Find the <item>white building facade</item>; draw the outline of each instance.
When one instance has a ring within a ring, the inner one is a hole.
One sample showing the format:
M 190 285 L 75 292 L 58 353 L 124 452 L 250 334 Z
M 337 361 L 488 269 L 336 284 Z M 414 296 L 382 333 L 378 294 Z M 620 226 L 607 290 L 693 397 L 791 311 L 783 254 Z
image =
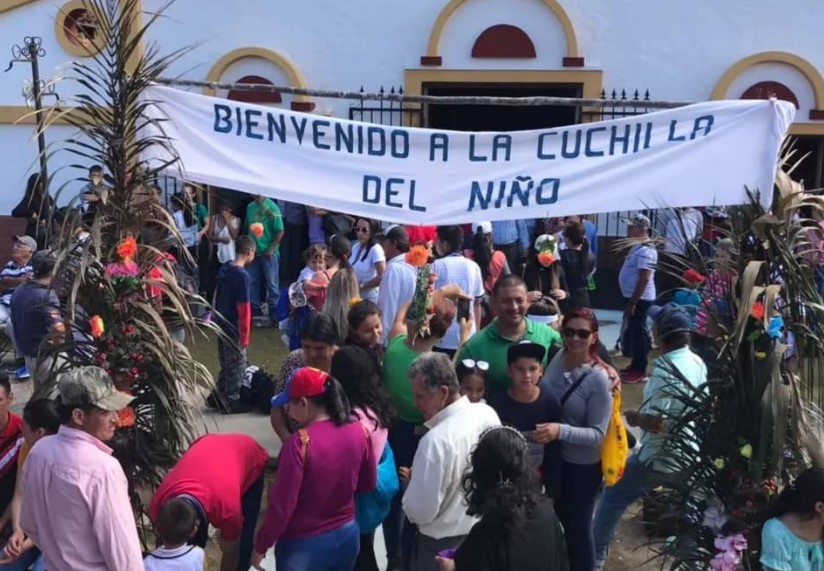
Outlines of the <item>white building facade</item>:
M 632 0 L 361 0 L 352 3 L 326 0 L 177 0 L 152 29 L 149 37 L 164 52 L 197 45 L 173 66 L 168 75 L 219 82 L 267 82 L 278 85 L 347 91 L 403 89 L 406 94 L 549 95 L 598 98 L 605 92 L 626 90 L 631 100 L 636 90 L 656 100 L 691 101 L 776 96 L 795 102 L 799 110 L 792 131 L 800 151 L 812 153 L 799 171 L 809 189 L 821 186 L 824 157 L 824 45 L 819 27 L 824 18 L 824 6 L 818 0 L 727 2 L 701 0 L 685 3 Z M 356 119 L 470 130 L 501 130 L 545 127 L 597 119 L 600 115 L 584 108 L 523 109 L 434 107 L 402 111 L 369 103 L 278 94 L 267 95 L 218 91 L 218 97 L 244 98 L 303 111 Z M 80 44 L 89 29 L 80 0 L 0 0 L 0 38 L 10 46 L 29 36 L 41 36 L 45 52 L 40 71 L 47 80 L 61 67 L 87 52 Z M 24 81 L 30 78 L 29 66 L 19 63 L 0 77 L 0 214 L 8 214 L 22 196 L 27 176 L 37 170 L 37 149 L 31 112 L 21 92 Z M 81 183 L 63 184 L 84 173 L 64 168 L 77 160 L 57 155 L 48 164 L 54 179 L 52 189 L 63 187 L 63 204 L 80 189 Z M 70 127 L 55 125 L 45 135 L 50 144 L 71 135 Z M 58 81 L 57 91 L 67 101 L 77 86 Z M 144 11 L 158 10 L 162 0 L 143 0 Z

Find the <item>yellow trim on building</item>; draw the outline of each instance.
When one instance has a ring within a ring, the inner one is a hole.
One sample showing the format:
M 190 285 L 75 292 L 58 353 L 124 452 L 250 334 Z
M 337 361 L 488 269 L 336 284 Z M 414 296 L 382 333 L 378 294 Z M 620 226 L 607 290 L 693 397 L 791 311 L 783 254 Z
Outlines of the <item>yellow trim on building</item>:
M 55 36 L 62 49 L 67 53 L 76 57 L 91 57 L 99 53 L 102 48 L 102 44 L 98 41 L 89 42 L 87 46 L 73 42 L 68 36 L 65 27 L 65 21 L 72 11 L 88 8 L 84 0 L 70 0 L 59 8 L 55 17 Z M 99 39 L 104 30 L 100 29 L 96 40 L 100 40 Z
M 575 70 L 464 70 L 438 69 L 406 69 L 404 90 L 407 95 L 424 95 L 426 87 L 430 84 L 544 84 L 582 84 L 581 98 L 598 99 L 603 86 L 603 71 L 587 69 Z M 415 119 L 418 115 L 411 114 Z M 583 111 L 589 110 L 585 107 Z
M 0 14 L 5 13 L 37 1 L 38 0 L 0 0 Z
M 427 46 L 426 57 L 440 57 L 440 43 L 446 25 L 457 9 L 469 0 L 451 0 L 440 12 L 431 30 Z M 566 45 L 566 52 L 565 57 L 572 58 L 580 57 L 577 36 L 569 16 L 557 0 L 540 0 L 556 17 L 564 30 Z
M 788 134 L 792 136 L 824 136 L 824 122 L 819 122 L 815 123 L 795 123 L 791 124 L 789 129 Z
M 233 50 L 224 55 L 212 66 L 207 75 L 206 82 L 219 82 L 224 74 L 233 63 L 248 58 L 258 58 L 266 60 L 281 69 L 286 75 L 292 87 L 307 89 L 306 81 L 297 65 L 285 56 L 271 49 L 259 47 L 247 47 Z M 297 102 L 311 102 L 310 98 L 304 95 L 296 95 L 294 99 Z M 215 96 L 215 90 L 207 87 L 202 90 L 205 95 Z
M 738 98 L 740 94 L 730 94 L 729 89 L 734 81 L 746 70 L 755 65 L 765 63 L 782 63 L 793 67 L 806 77 L 810 83 L 814 93 L 815 109 L 824 109 L 824 79 L 819 71 L 807 60 L 789 52 L 771 51 L 758 53 L 744 58 L 732 65 L 720 78 L 710 94 L 710 100 L 719 100 L 729 97 Z

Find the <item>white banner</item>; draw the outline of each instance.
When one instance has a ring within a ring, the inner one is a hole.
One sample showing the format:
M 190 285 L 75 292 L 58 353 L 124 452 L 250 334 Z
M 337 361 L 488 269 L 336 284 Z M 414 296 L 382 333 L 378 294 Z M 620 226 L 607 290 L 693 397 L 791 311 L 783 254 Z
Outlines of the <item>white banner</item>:
M 714 101 L 611 121 L 529 131 L 502 133 L 474 133 L 375 125 L 226 100 L 163 87 L 151 87 L 145 96 L 158 104 L 150 107 L 152 118 L 167 120 L 160 125 L 179 155 L 184 176 L 193 181 L 384 220 L 413 224 L 441 224 L 600 213 L 650 208 L 740 204 L 746 202 L 746 188 L 762 190 L 762 200 L 769 205 L 780 145 L 794 116 L 794 105 L 781 101 Z M 145 159 L 169 161 L 157 148 L 148 151 Z M 153 125 L 147 134 L 161 135 Z

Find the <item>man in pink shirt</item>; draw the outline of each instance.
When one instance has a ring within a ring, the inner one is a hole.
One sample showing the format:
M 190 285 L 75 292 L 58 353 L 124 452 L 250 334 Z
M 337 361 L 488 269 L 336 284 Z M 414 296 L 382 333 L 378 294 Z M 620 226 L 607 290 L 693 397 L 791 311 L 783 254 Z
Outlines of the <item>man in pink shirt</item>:
M 112 449 L 103 444 L 113 438 L 117 424 L 117 412 L 130 404 L 133 398 L 116 390 L 108 374 L 101 368 L 89 366 L 75 369 L 59 377 L 57 402 L 62 424 L 56 435 L 44 437 L 33 447 L 24 467 L 23 484 L 25 490 L 20 520 L 22 529 L 44 553 L 46 570 L 53 571 L 139 571 L 144 570 L 142 554 L 128 492 L 127 479 L 118 461 L 112 457 Z

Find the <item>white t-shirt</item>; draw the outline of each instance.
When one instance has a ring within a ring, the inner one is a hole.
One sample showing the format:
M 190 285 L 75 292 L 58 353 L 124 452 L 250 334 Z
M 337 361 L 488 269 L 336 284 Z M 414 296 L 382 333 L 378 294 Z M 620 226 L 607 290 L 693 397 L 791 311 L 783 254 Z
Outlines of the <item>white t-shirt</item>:
M 238 218 L 232 217 L 229 223 L 223 225 L 217 233 L 217 237 L 223 239 L 228 239 L 230 243 L 216 243 L 217 256 L 219 261 L 221 264 L 233 261 L 236 256 L 235 241 L 231 238 L 230 227 L 235 230 L 239 229 L 240 222 Z M 217 224 L 217 217 L 214 217 L 216 226 Z
M 436 290 L 447 285 L 456 284 L 468 295 L 475 300 L 482 298 L 485 292 L 480 268 L 477 263 L 460 255 L 453 254 L 436 260 L 432 265 L 432 269 L 437 277 L 434 285 Z M 444 337 L 437 345 L 441 349 L 458 350 L 460 342 L 460 325 L 457 315 Z M 476 333 L 474 310 L 470 312 L 471 329 L 470 336 Z
M 380 244 L 374 244 L 362 260 L 364 246 L 358 241 L 353 247 L 349 260 L 357 277 L 359 284 L 364 284 L 377 276 L 376 264 L 386 261 L 384 250 Z M 361 289 L 360 297 L 377 303 L 379 292 L 379 286 L 365 290 Z
M 198 242 L 197 237 L 198 232 L 196 219 L 194 220 L 192 225 L 187 227 L 185 223 L 185 214 L 183 210 L 178 211 L 173 213 L 173 218 L 176 225 L 181 234 L 185 247 L 191 247 L 196 246 Z
M 687 211 L 681 212 L 679 216 L 672 216 L 667 223 L 665 234 L 665 251 L 682 255 L 686 255 L 688 242 L 692 242 L 699 238 L 703 230 L 703 216 L 701 212 L 693 209 Z
M 204 552 L 202 548 L 189 545 L 184 545 L 177 548 L 171 549 L 159 548 L 154 550 L 144 559 L 145 571 L 202 571 L 204 567 Z

